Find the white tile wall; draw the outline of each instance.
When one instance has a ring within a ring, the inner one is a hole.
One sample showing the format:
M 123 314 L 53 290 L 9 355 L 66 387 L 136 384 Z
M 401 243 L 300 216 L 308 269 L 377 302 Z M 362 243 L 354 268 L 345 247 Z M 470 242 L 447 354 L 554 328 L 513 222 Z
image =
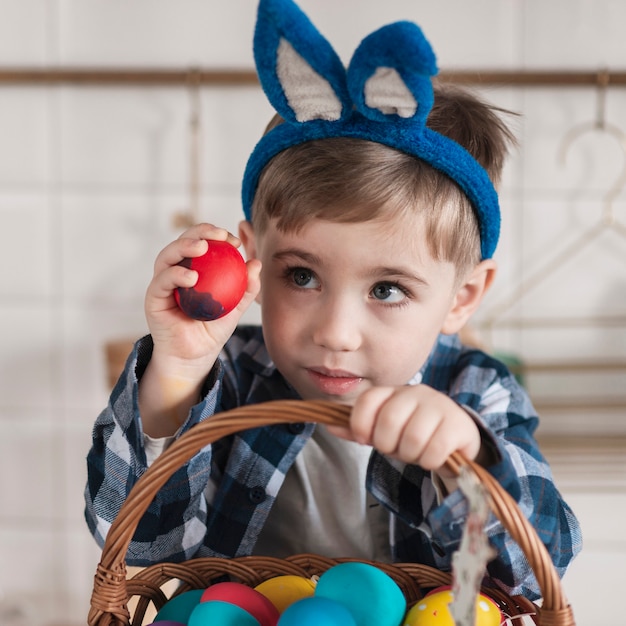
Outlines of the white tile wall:
M 156 251 L 178 234 L 171 217 L 187 207 L 189 95 L 181 88 L 0 86 L 0 381 L 0 609 L 13 602 L 39 606 L 28 624 L 84 623 L 98 552 L 82 521 L 82 493 L 91 425 L 108 397 L 103 345 L 110 339 L 139 336 L 146 331 L 141 302 Z M 302 0 L 301 4 L 346 61 L 362 37 L 384 23 L 399 19 L 417 20 L 435 46 L 442 68 L 503 68 L 624 69 L 626 50 L 623 44 L 626 3 L 609 0 L 530 0 L 522 4 L 513 0 L 386 0 Z M 0 66 L 250 67 L 255 3 L 247 0 L 216 4 L 205 0 L 88 0 L 0 0 Z M 512 122 L 523 144 L 505 171 L 502 199 L 504 217 L 499 278 L 482 314 L 484 320 L 526 279 L 600 217 L 606 192 L 624 166 L 623 146 L 613 138 L 590 132 L 572 146 L 565 165 L 556 160 L 560 143 L 570 127 L 596 119 L 596 92 L 592 89 L 482 89 L 485 96 L 522 114 Z M 202 181 L 201 218 L 235 229 L 239 218 L 239 180 L 248 154 L 269 117 L 270 109 L 258 87 L 202 89 Z M 607 232 L 514 306 L 508 315 L 549 315 L 624 314 L 626 310 L 625 240 Z M 525 358 L 625 357 L 626 328 L 519 329 L 503 326 L 489 336 L 497 349 L 512 351 Z M 591 548 L 584 567 L 577 565 L 569 581 L 575 606 L 582 606 L 583 626 L 617 623 L 608 609 L 597 621 L 582 597 L 609 572 L 619 575 L 625 545 L 598 545 L 594 537 L 603 537 L 603 525 L 587 521 Z M 626 131 L 626 90 L 611 88 L 607 94 L 606 119 Z M 584 413 L 571 421 L 569 414 L 546 418 L 545 428 L 570 427 L 582 433 L 599 428 Z M 584 495 L 573 496 L 585 521 L 610 500 L 600 491 L 592 502 Z M 624 393 L 624 372 L 602 382 L 603 394 Z M 625 432 L 623 415 L 613 412 L 602 422 L 610 432 Z M 615 215 L 626 221 L 624 194 L 614 203 Z M 587 380 L 576 385 L 598 387 Z
M 626 495 L 622 493 L 580 493 L 570 494 L 568 500 L 580 519 L 585 539 L 585 549 L 573 563 L 563 579 L 564 590 L 575 611 L 576 623 L 580 626 L 595 626 L 593 625 L 619 626 L 624 623 L 624 616 L 617 601 L 623 592 L 625 577 L 623 571 L 624 556 L 626 552 L 626 542 L 623 537 L 623 516 L 622 511 L 626 510 Z

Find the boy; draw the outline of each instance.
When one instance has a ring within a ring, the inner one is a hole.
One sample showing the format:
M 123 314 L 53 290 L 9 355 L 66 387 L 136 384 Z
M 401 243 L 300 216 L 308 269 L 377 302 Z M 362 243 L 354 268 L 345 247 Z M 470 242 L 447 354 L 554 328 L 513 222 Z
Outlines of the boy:
M 238 238 L 208 223 L 192 227 L 158 255 L 144 304 L 151 335 L 139 341 L 95 428 L 86 495 L 88 524 L 100 544 L 133 483 L 171 440 L 219 410 L 280 398 L 326 399 L 351 405 L 350 428 L 343 430 L 305 424 L 254 429 L 209 446 L 174 475 L 145 516 L 129 549 L 128 563 L 140 565 L 195 556 L 285 555 L 302 551 L 377 560 L 414 561 L 447 570 L 459 544 L 467 507 L 453 480 L 441 466 L 456 449 L 490 469 L 533 522 L 561 573 L 580 547 L 578 523 L 553 484 L 551 473 L 532 436 L 538 421 L 527 395 L 503 365 L 481 352 L 462 346 L 457 335 L 477 308 L 496 274 L 493 255 L 499 226 L 497 198 L 490 179 L 497 183 L 511 136 L 493 109 L 458 89 L 431 88 L 435 59 L 419 28 L 404 22 L 381 29 L 363 41 L 346 72 L 330 47 L 290 0 L 261 0 L 254 50 L 262 83 L 279 114 L 253 152 L 244 179 L 244 212 Z M 248 258 L 248 289 L 237 309 L 210 323 L 188 319 L 175 305 L 173 290 L 194 285 L 198 276 L 177 262 L 203 254 L 211 238 L 243 244 Z M 488 566 L 490 578 L 509 593 L 536 599 L 540 591 L 525 559 L 496 519 L 486 529 L 498 555 Z M 236 327 L 241 316 L 255 298 L 262 307 L 262 327 Z

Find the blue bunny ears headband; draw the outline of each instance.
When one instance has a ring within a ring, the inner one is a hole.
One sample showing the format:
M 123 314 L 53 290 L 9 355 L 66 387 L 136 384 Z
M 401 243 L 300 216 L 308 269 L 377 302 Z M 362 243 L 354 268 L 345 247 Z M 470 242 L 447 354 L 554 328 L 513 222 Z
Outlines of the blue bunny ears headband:
M 461 145 L 425 125 L 434 100 L 431 78 L 437 74 L 436 58 L 429 43 L 418 26 L 410 22 L 402 21 L 385 26 L 366 37 L 357 48 L 346 70 L 333 48 L 292 0 L 260 0 L 254 39 L 254 55 L 260 82 L 270 102 L 285 122 L 275 127 L 262 137 L 249 158 L 244 175 L 242 195 L 245 218 L 251 220 L 252 205 L 259 178 L 265 165 L 282 150 L 313 140 L 335 137 L 359 138 L 383 144 L 419 158 L 450 177 L 469 198 L 478 220 L 483 260 L 492 257 L 499 237 L 500 219 L 498 196 L 486 171 Z

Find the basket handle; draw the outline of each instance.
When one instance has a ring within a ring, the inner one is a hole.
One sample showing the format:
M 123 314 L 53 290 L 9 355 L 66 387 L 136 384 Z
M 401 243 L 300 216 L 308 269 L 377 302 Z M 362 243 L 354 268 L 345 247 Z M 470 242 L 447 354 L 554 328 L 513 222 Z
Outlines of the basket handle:
M 313 422 L 328 425 L 347 426 L 351 407 L 326 401 L 278 400 L 259 404 L 244 406 L 216 414 L 195 426 L 173 443 L 135 484 L 109 530 L 97 570 L 88 621 L 91 626 L 105 626 L 98 620 L 109 613 L 111 618 L 106 624 L 128 624 L 125 555 L 139 522 L 158 492 L 172 475 L 206 445 L 236 432 L 268 425 L 290 423 Z M 573 614 L 563 592 L 559 576 L 544 545 L 513 499 L 485 469 L 455 451 L 445 463 L 456 476 L 466 466 L 486 488 L 490 508 L 525 554 L 541 589 L 543 601 L 539 623 L 543 626 L 574 626 Z

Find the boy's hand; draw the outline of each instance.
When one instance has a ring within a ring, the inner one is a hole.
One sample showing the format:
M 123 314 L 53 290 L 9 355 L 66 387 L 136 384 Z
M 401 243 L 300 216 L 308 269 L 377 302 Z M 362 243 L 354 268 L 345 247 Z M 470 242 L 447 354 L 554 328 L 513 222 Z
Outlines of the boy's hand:
M 396 387 L 376 387 L 366 391 L 358 397 L 352 409 L 349 431 L 331 428 L 334 434 L 371 446 L 380 452 L 409 464 L 416 464 L 427 470 L 435 471 L 444 478 L 453 476 L 443 466 L 452 452 L 459 451 L 471 460 L 475 460 L 481 450 L 481 440 L 479 430 L 473 419 L 457 404 L 446 395 L 426 385 Z
M 259 281 L 260 263 L 255 260 L 248 262 L 248 287 L 240 303 L 233 311 L 219 319 L 208 322 L 193 320 L 183 313 L 175 301 L 174 294 L 177 287 L 193 287 L 198 279 L 198 273 L 177 264 L 185 257 L 199 257 L 208 250 L 207 240 L 226 241 L 238 248 L 241 242 L 226 230 L 207 224 L 199 224 L 188 229 L 176 240 L 165 247 L 156 258 L 153 277 L 146 292 L 145 311 L 147 321 L 154 343 L 154 350 L 159 357 L 166 356 L 189 362 L 214 362 L 221 349 L 233 332 L 241 316 L 257 295 L 260 285 Z
M 206 322 L 189 318 L 176 303 L 174 292 L 178 287 L 193 287 L 199 278 L 197 272 L 178 265 L 183 258 L 202 256 L 207 250 L 207 240 L 227 241 L 238 248 L 240 241 L 226 230 L 207 224 L 200 224 L 190 228 L 161 251 L 155 261 L 153 277 L 148 287 L 145 298 L 145 314 L 153 341 L 152 356 L 139 386 L 139 404 L 144 432 L 153 437 L 163 437 L 173 435 L 183 423 L 191 407 L 199 401 L 202 386 L 218 357 L 221 350 L 233 332 L 241 316 L 255 298 L 260 288 L 259 278 L 261 263 L 255 259 L 247 262 L 248 280 L 247 290 L 237 307 L 221 318 Z

